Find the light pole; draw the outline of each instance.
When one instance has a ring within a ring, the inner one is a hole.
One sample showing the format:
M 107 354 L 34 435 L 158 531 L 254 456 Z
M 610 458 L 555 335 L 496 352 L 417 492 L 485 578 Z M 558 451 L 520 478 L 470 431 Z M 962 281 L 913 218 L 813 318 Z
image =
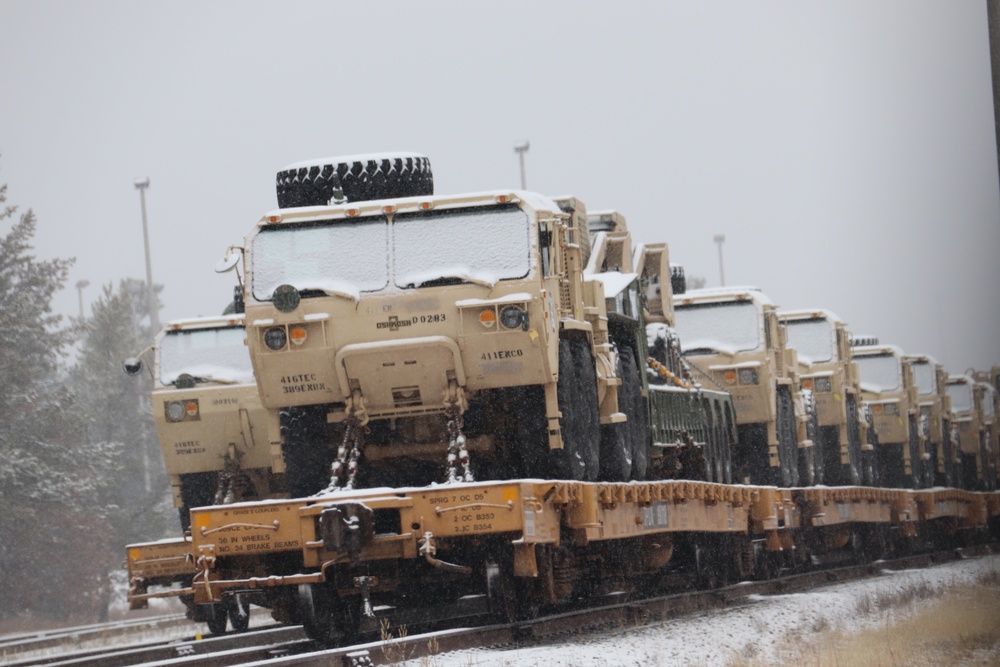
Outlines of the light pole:
M 81 320 L 85 319 L 84 318 L 84 310 L 83 293 L 83 289 L 89 286 L 89 281 L 84 279 L 79 281 L 75 285 L 78 291 L 79 301 L 79 315 Z
M 148 294 L 148 305 L 151 328 L 154 335 L 159 331 L 160 327 L 155 299 L 155 295 L 151 271 L 150 250 L 145 198 L 145 191 L 148 187 L 151 180 L 147 177 L 143 179 L 136 179 L 133 184 L 140 193 L 142 218 L 145 251 L 146 271 L 146 278 Z
M 725 240 L 725 236 L 721 234 L 714 235 L 714 240 L 718 245 L 720 280 L 720 285 L 725 286 L 723 263 L 723 256 L 722 247 Z
M 515 145 L 514 148 L 519 157 L 520 169 L 520 181 L 522 190 L 526 190 L 526 182 L 525 169 L 524 154 L 530 149 L 530 142 L 526 140 L 523 145 Z

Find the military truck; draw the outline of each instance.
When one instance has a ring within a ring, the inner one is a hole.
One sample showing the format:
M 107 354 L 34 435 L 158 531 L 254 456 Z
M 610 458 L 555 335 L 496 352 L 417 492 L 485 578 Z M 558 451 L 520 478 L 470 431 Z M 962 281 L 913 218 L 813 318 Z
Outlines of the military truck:
M 956 474 L 957 482 L 964 488 L 970 490 L 984 490 L 995 486 L 995 475 L 991 444 L 995 414 L 995 408 L 991 387 L 987 383 L 977 382 L 971 374 L 949 376 L 947 382 L 947 392 L 950 397 L 954 423 L 958 426 L 959 457 L 960 464 Z
M 734 478 L 750 483 L 785 486 L 810 485 L 822 480 L 822 456 L 816 453 L 816 414 L 810 391 L 801 389 L 797 353 L 788 343 L 785 328 L 780 324 L 775 304 L 759 289 L 750 287 L 691 290 L 674 298 L 674 312 L 684 358 L 692 368 L 694 379 L 702 386 L 731 392 L 736 414 L 738 444 L 733 456 Z
M 950 402 L 946 389 L 948 375 L 941 364 L 929 355 L 904 355 L 903 362 L 909 365 L 918 393 L 919 417 L 919 431 L 924 440 L 924 454 L 927 459 L 923 471 L 924 476 L 920 483 L 923 487 L 952 485 L 956 445 L 953 441 Z
M 865 482 L 880 486 L 905 488 L 919 488 L 924 478 L 922 471 L 926 462 L 919 425 L 919 409 L 918 390 L 914 381 L 911 367 L 903 362 L 903 351 L 896 346 L 881 344 L 875 337 L 860 337 L 853 340 L 852 359 L 858 368 L 863 399 L 870 409 L 878 442 L 874 454 L 873 478 Z
M 248 345 L 263 405 L 277 418 L 290 493 L 301 497 L 327 488 L 519 477 L 550 477 L 578 480 L 643 478 L 649 443 L 643 428 L 646 384 L 640 365 L 645 358 L 640 282 L 663 270 L 647 259 L 641 273 L 633 270 L 625 227 L 594 231 L 593 251 L 584 206 L 568 214 L 555 200 L 530 192 L 499 191 L 447 196 L 434 196 L 428 160 L 416 154 L 309 161 L 281 170 L 278 179 L 279 208 L 265 215 L 241 245 Z
M 808 370 L 801 375 L 802 388 L 811 390 L 816 404 L 820 449 L 823 453 L 824 483 L 828 485 L 858 485 L 862 479 L 862 450 L 865 446 L 864 431 L 859 410 L 861 399 L 858 372 L 850 356 L 850 337 L 845 324 L 835 313 L 821 309 L 778 311 L 779 320 L 786 328 L 789 345 L 796 350 L 799 362 L 806 364 Z
M 998 421 L 1000 413 L 1000 365 L 994 365 L 988 370 L 980 371 L 974 370 L 966 371 L 972 374 L 976 381 L 989 385 L 992 389 L 990 393 L 993 398 L 994 426 L 992 430 L 993 438 L 991 442 L 993 455 L 994 485 L 1000 485 L 1000 480 L 996 479 L 998 473 L 996 471 L 1000 470 L 1000 425 Z
M 136 376 L 147 368 L 153 380 L 151 402 L 165 467 L 171 482 L 174 504 L 178 508 L 182 533 L 190 529 L 190 510 L 195 507 L 285 496 L 280 443 L 269 440 L 268 416 L 261 404 L 246 347 L 243 314 L 171 321 L 156 337 L 152 346 L 135 358 L 124 361 L 125 372 Z M 152 588 L 171 589 L 177 584 L 189 588 L 195 570 L 188 536 L 126 546 L 126 563 L 129 579 L 129 602 L 132 609 L 146 608 L 149 598 L 164 595 L 148 593 Z M 192 620 L 207 622 L 211 633 L 224 633 L 228 621 L 238 632 L 248 629 L 251 595 L 231 595 L 216 604 L 195 605 L 189 595 L 180 595 Z
M 278 445 L 269 441 L 266 414 L 260 403 L 246 346 L 243 315 L 234 314 L 229 316 L 197 318 L 172 321 L 157 335 L 151 348 L 124 363 L 126 372 L 135 376 L 147 368 L 153 380 L 152 407 L 165 467 L 170 479 L 175 507 L 179 510 L 182 531 L 189 528 L 190 507 L 273 497 L 284 492 L 281 476 L 283 466 Z

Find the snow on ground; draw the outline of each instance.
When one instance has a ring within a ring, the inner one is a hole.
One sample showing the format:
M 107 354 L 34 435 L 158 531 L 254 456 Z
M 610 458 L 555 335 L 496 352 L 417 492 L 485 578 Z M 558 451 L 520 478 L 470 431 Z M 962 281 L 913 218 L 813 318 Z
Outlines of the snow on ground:
M 588 638 L 527 648 L 459 651 L 404 663 L 408 667 L 467 667 L 503 665 L 522 667 L 579 667 L 621 665 L 687 665 L 728 667 L 758 661 L 763 664 L 781 664 L 781 645 L 797 638 L 804 640 L 820 631 L 837 630 L 852 633 L 885 623 L 889 614 L 906 614 L 905 606 L 892 611 L 878 611 L 877 600 L 901 595 L 915 588 L 940 592 L 955 586 L 974 583 L 981 575 L 1000 570 L 1000 555 L 955 562 L 919 570 L 883 571 L 881 576 L 868 580 L 832 585 L 811 592 L 772 596 L 753 596 L 748 605 L 637 627 L 621 628 Z

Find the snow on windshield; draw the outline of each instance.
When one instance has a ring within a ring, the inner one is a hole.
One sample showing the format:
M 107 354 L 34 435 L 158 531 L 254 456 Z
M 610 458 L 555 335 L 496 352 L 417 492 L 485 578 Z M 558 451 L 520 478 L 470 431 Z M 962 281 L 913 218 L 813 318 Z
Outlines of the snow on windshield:
M 855 356 L 853 360 L 858 366 L 861 383 L 875 392 L 893 391 L 900 387 L 900 363 L 897 357 L 891 353 L 862 355 Z
M 378 217 L 305 226 L 282 226 L 264 227 L 252 241 L 252 291 L 256 300 L 270 300 L 275 288 L 283 284 L 289 284 L 301 290 L 330 288 L 335 291 L 354 295 L 362 291 L 377 291 L 388 285 L 388 226 L 385 217 Z
M 913 372 L 914 380 L 918 388 L 919 394 L 923 396 L 932 395 L 936 393 L 936 384 L 934 367 L 928 362 L 915 362 L 911 365 Z
M 403 289 L 439 278 L 456 278 L 482 281 L 492 284 L 499 280 L 526 277 L 530 268 L 530 247 L 528 215 L 516 205 L 396 214 L 393 223 L 394 284 Z
M 793 319 L 785 321 L 790 346 L 796 349 L 800 360 L 809 364 L 833 360 L 835 348 L 835 339 L 834 328 L 831 322 L 824 318 L 815 318 L 813 319 Z
M 241 327 L 230 328 L 169 331 L 159 343 L 157 360 L 160 382 L 164 385 L 171 385 L 182 372 L 197 377 L 237 383 L 254 383 L 254 378 L 250 358 L 245 342 L 245 330 Z
M 951 400 L 952 410 L 956 412 L 967 412 L 972 410 L 973 404 L 973 399 L 972 384 L 965 382 L 955 382 L 947 384 L 947 393 Z
M 756 304 L 750 301 L 742 302 L 730 301 L 730 302 L 683 305 L 675 306 L 676 328 L 681 340 L 682 351 L 706 348 L 727 352 L 755 350 L 760 346 L 761 332 L 760 312 Z

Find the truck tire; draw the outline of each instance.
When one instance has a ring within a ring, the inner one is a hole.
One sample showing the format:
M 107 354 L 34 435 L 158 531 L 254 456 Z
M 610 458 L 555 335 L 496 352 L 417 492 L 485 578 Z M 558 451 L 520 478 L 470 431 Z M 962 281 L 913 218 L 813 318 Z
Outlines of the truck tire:
M 279 415 L 283 454 L 286 468 L 286 485 L 292 498 L 302 498 L 317 493 L 328 485 L 330 480 L 330 467 L 333 461 L 334 445 L 333 429 L 326 419 L 327 410 L 325 405 L 291 407 L 281 409 Z
M 776 433 L 778 441 L 779 467 L 775 476 L 778 486 L 790 487 L 797 486 L 799 482 L 798 467 L 798 452 L 795 421 L 794 404 L 790 392 L 787 387 L 778 387 L 776 395 Z
M 521 448 L 522 469 L 524 476 L 534 478 L 552 478 L 579 481 L 595 479 L 598 471 L 599 449 L 599 418 L 596 377 L 588 341 L 563 339 L 559 343 L 559 378 L 557 388 L 559 410 L 562 414 L 560 421 L 563 450 L 550 450 L 548 442 L 548 424 L 545 413 L 544 390 L 542 386 L 528 387 L 522 394 L 517 411 L 517 440 Z
M 178 510 L 182 533 L 190 530 L 190 508 L 213 505 L 217 483 L 217 472 L 200 472 L 180 475 L 182 505 Z
M 911 488 L 918 489 L 923 487 L 923 476 L 924 462 L 921 456 L 919 439 L 918 424 L 916 417 L 913 415 L 908 415 L 909 432 L 908 437 L 908 449 L 911 469 L 909 479 Z
M 849 458 L 842 484 L 858 485 L 862 482 L 861 465 L 862 455 L 860 437 L 860 425 L 857 402 L 854 395 L 846 397 L 848 453 Z M 839 447 L 839 438 L 837 446 Z
M 628 421 L 600 425 L 599 466 L 598 480 L 602 481 L 619 482 L 627 481 L 630 477 L 632 464 L 630 423 L 633 417 L 630 413 L 632 406 L 630 380 L 626 377 L 624 355 L 625 349 L 619 350 L 615 372 L 621 381 L 617 391 L 619 412 L 625 415 Z
M 578 393 L 571 397 L 575 404 L 575 425 L 579 431 L 575 434 L 579 450 L 586 465 L 584 480 L 597 481 L 599 466 L 600 425 L 595 359 L 592 355 L 589 342 L 584 339 L 569 340 L 573 365 L 577 375 L 576 384 L 580 388 Z
M 396 155 L 378 155 L 320 159 L 293 164 L 278 172 L 276 180 L 276 194 L 279 208 L 307 206 L 323 206 L 340 199 L 350 202 L 427 195 L 433 194 L 433 179 L 429 158 L 414 153 L 401 153 Z
M 642 393 L 642 380 L 634 353 L 631 348 L 625 347 L 623 351 L 622 358 L 623 386 L 628 388 L 627 412 L 630 438 L 631 467 L 630 478 L 637 481 L 645 480 L 649 461 L 650 437 L 649 410 L 646 398 Z

